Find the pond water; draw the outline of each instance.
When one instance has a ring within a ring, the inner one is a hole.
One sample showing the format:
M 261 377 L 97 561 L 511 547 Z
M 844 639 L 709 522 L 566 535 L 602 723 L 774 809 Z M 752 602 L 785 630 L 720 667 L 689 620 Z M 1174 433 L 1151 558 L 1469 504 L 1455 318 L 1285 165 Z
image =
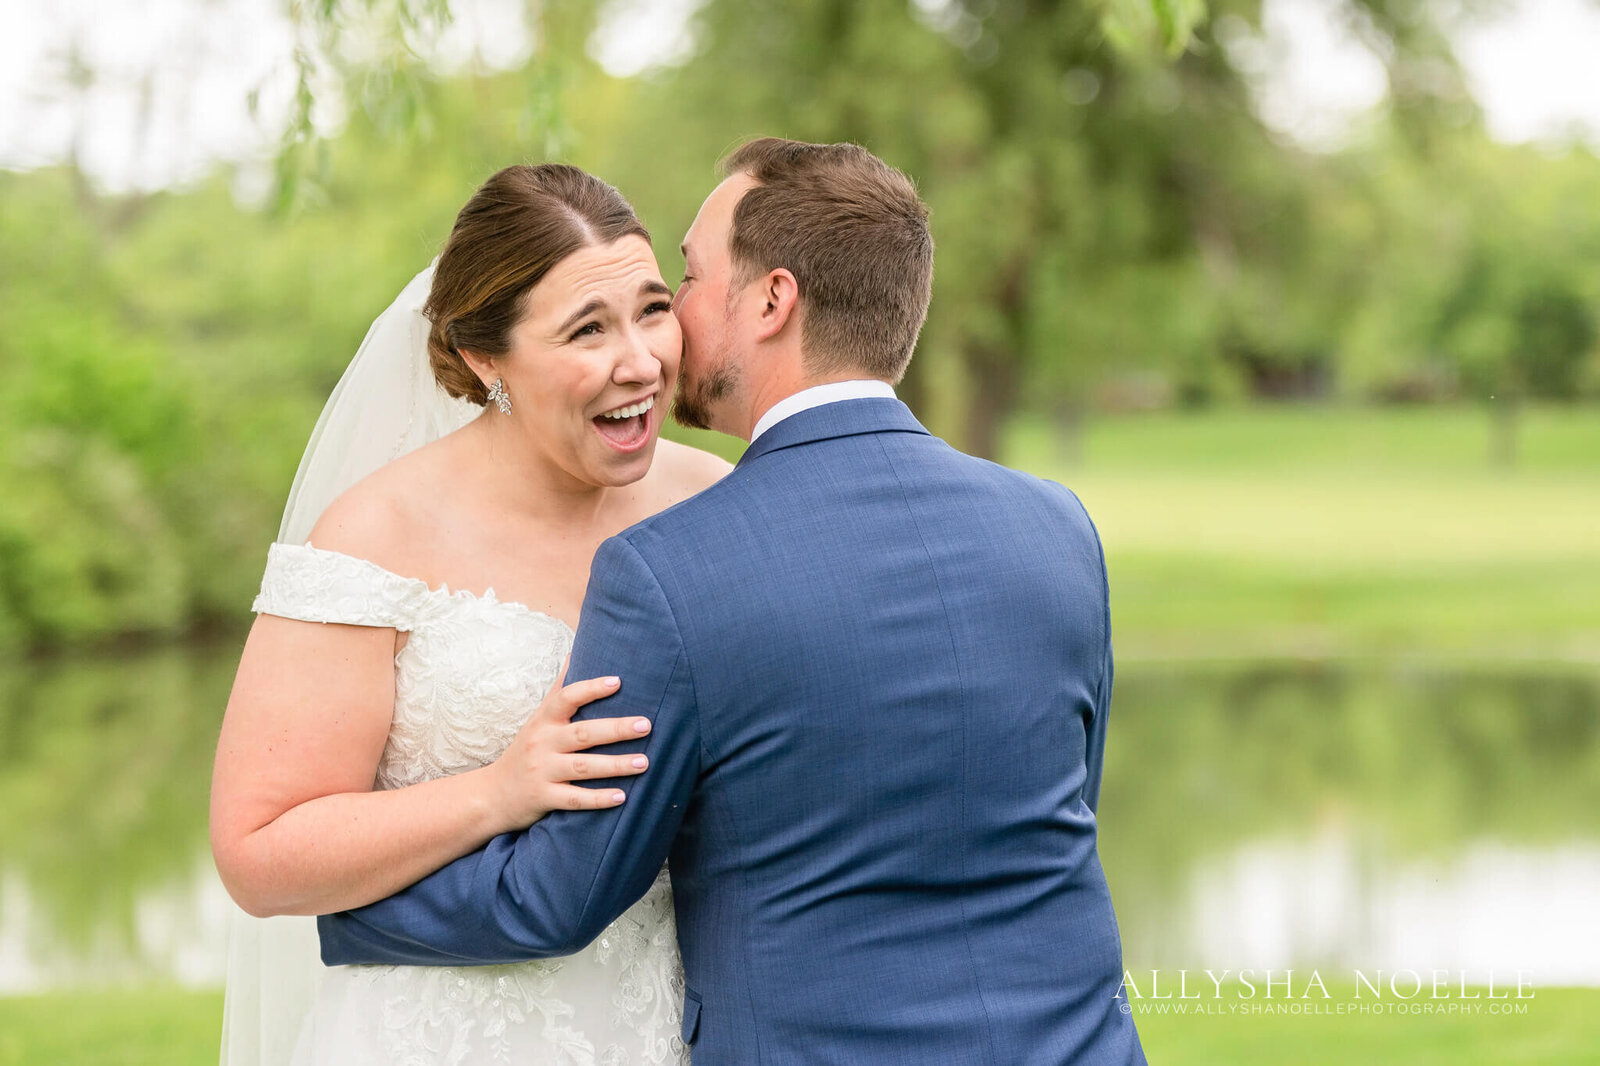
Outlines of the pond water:
M 1593 667 L 1489 667 L 1429 664 L 1121 664 L 1101 809 L 1101 851 L 1116 902 L 1129 970 L 1460 970 L 1504 983 L 1520 970 L 1537 986 L 1600 984 L 1600 671 Z M 205 987 L 221 982 L 229 904 L 212 870 L 205 840 L 210 756 L 235 661 L 228 648 L 0 666 L 0 994 L 151 980 Z

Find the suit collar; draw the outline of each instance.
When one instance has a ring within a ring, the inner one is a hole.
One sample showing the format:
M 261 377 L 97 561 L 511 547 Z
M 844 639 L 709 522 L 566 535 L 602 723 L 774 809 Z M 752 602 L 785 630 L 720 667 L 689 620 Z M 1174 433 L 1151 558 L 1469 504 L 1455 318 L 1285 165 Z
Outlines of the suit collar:
M 763 455 L 783 449 L 826 439 L 871 433 L 894 432 L 928 433 L 902 401 L 888 398 L 858 398 L 829 403 L 803 411 L 784 419 L 766 431 L 747 448 L 737 465 L 742 467 Z

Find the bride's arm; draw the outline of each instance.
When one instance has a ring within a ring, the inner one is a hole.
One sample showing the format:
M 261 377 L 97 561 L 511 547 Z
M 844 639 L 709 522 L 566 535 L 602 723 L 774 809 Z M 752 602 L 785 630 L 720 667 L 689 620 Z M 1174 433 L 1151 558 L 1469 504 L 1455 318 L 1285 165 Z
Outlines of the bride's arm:
M 373 903 L 398 891 L 503 832 L 528 826 L 550 810 L 614 807 L 616 790 L 593 790 L 565 782 L 637 774 L 632 757 L 587 754 L 585 748 L 638 737 L 632 719 L 593 719 L 576 725 L 549 718 L 529 722 L 506 755 L 487 767 L 390 791 L 371 791 L 392 718 L 394 629 L 301 622 L 262 614 L 250 633 L 223 723 L 214 768 L 211 807 L 211 846 L 224 884 L 243 909 L 256 916 L 329 913 Z M 610 692 L 611 688 L 598 681 L 570 686 L 583 704 Z

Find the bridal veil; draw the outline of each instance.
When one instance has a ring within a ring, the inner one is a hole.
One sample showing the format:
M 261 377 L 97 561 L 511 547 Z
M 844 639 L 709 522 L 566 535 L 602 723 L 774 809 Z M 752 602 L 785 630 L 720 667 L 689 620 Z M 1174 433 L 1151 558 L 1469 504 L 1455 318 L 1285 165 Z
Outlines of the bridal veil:
M 385 464 L 464 425 L 481 412 L 476 405 L 449 397 L 436 383 L 429 364 L 427 342 L 430 324 L 422 312 L 434 274 L 432 264 L 416 276 L 373 324 L 327 402 L 312 433 L 289 494 L 277 541 L 303 545 L 322 512 L 344 491 Z M 221 1059 L 223 1066 L 288 1066 L 302 1025 L 310 1009 L 323 972 L 314 917 L 255 918 L 236 908 L 230 927 Z

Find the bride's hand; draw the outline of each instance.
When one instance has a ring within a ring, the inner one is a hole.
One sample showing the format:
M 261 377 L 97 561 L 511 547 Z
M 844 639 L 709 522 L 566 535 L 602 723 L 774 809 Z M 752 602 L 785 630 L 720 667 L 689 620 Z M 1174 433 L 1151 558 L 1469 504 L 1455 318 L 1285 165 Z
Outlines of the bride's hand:
M 569 782 L 636 775 L 646 770 L 649 761 L 642 754 L 618 755 L 590 754 L 587 749 L 647 736 L 651 723 L 645 718 L 593 718 L 574 723 L 570 720 L 579 707 L 616 693 L 621 685 L 618 678 L 598 678 L 565 685 L 563 675 L 498 760 L 483 769 L 490 777 L 494 818 L 506 831 L 528 827 L 552 810 L 594 810 L 615 807 L 624 801 L 624 793 L 613 788 L 593 789 Z

